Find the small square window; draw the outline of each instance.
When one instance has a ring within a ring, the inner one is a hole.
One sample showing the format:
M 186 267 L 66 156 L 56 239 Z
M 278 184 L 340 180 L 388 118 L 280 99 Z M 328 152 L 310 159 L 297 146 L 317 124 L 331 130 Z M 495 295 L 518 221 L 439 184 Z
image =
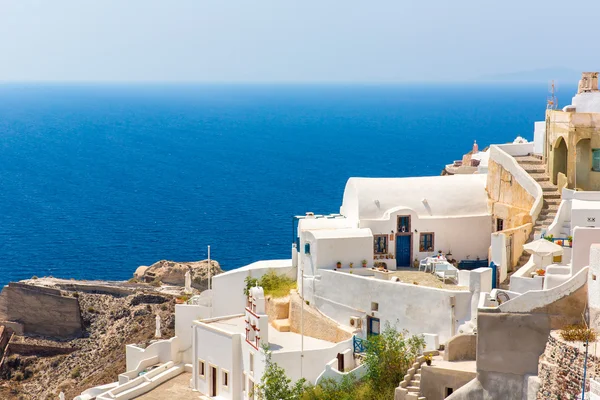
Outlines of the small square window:
M 378 303 L 376 302 L 372 302 L 371 305 L 371 311 L 378 311 Z
M 503 223 L 504 223 L 503 219 L 499 218 L 497 218 L 496 221 L 496 231 L 498 232 L 503 230 Z
M 204 361 L 199 359 L 198 362 L 198 375 L 201 377 L 205 377 L 205 363 Z
M 600 149 L 593 149 L 592 152 L 592 170 L 600 172 Z
M 374 235 L 374 253 L 377 254 L 387 254 L 388 252 L 388 236 L 386 235 Z
M 222 370 L 222 384 L 224 388 L 228 388 L 229 386 L 229 375 L 228 371 L 224 370 Z
M 594 273 L 592 276 L 592 280 L 596 281 L 594 280 L 596 280 L 596 276 Z

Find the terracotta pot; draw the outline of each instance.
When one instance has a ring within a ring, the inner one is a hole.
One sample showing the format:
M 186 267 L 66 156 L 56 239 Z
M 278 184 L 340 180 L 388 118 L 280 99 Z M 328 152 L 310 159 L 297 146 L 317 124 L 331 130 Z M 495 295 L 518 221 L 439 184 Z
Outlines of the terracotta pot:
M 432 361 L 430 360 L 426 360 L 426 364 L 429 366 L 431 366 Z
M 337 263 L 336 266 L 336 268 L 340 269 L 342 265 L 340 264 L 342 263 Z
M 368 267 L 367 266 L 367 263 L 363 263 L 362 266 L 364 268 Z

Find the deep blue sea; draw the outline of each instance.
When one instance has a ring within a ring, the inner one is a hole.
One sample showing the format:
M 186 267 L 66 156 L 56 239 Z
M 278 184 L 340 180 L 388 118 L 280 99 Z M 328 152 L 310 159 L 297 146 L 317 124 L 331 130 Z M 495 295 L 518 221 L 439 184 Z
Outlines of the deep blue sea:
M 0 284 L 37 275 L 70 278 L 129 279 L 136 267 L 164 259 L 181 261 L 205 259 L 207 244 L 224 269 L 232 269 L 260 259 L 291 257 L 292 215 L 312 211 L 319 213 L 339 212 L 346 179 L 352 176 L 383 177 L 438 175 L 445 164 L 461 157 L 476 139 L 481 149 L 490 143 L 510 142 L 519 134 L 531 140 L 534 121 L 544 119 L 547 85 L 532 86 L 422 85 L 374 86 L 312 85 L 114 85 L 0 84 Z

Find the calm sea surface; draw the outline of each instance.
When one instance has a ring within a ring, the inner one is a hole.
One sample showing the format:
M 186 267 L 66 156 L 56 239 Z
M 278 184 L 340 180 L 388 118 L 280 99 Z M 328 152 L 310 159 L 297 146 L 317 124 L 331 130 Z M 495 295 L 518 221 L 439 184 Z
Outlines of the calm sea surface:
M 312 211 L 319 213 L 339 212 L 345 182 L 350 176 L 383 177 L 435 175 L 448 163 L 469 151 L 475 138 L 481 146 L 511 141 L 519 134 L 531 140 L 534 121 L 544 119 L 547 86 L 319 86 L 101 85 L 0 85 L 0 284 L 37 275 L 73 278 L 128 279 L 136 268 L 163 259 L 183 261 L 205 259 L 207 244 L 224 269 L 232 269 L 260 259 L 291 257 L 292 215 Z

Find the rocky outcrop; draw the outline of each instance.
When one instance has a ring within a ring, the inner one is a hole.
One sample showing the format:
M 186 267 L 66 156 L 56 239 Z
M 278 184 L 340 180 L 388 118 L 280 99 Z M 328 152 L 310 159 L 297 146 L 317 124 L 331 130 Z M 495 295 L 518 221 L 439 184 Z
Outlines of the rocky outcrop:
M 165 260 L 161 260 L 146 268 L 137 268 L 135 277 L 145 282 L 159 281 L 165 284 L 177 286 L 185 286 L 185 275 L 186 271 L 190 270 L 192 281 L 192 287 L 199 290 L 206 290 L 208 286 L 208 277 L 209 273 L 208 260 L 193 262 L 177 262 Z M 211 277 L 223 272 L 218 262 L 211 259 Z

